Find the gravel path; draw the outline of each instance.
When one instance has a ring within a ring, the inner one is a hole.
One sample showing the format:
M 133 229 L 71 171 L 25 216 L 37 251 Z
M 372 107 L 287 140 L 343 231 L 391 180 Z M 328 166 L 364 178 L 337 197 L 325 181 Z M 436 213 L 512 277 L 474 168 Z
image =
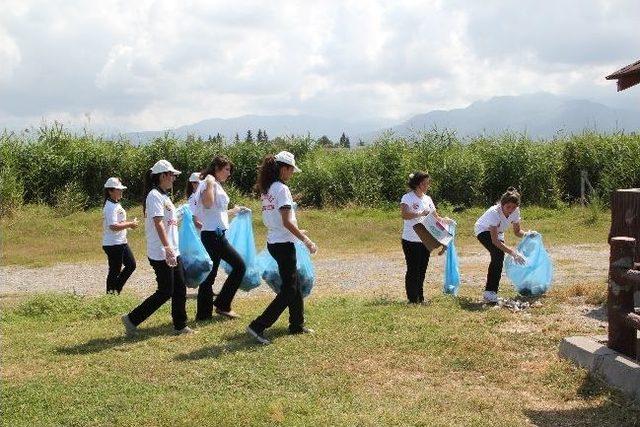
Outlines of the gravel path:
M 314 293 L 359 292 L 375 295 L 403 295 L 404 260 L 402 253 L 398 251 L 385 255 L 357 255 L 339 259 L 320 257 L 315 260 L 317 280 Z M 29 292 L 74 292 L 80 294 L 99 294 L 104 292 L 107 268 L 106 259 L 104 263 L 59 264 L 54 266 L 41 268 L 28 268 L 17 266 L 0 267 L 0 294 L 10 294 Z M 549 249 L 556 268 L 554 283 L 558 285 L 603 280 L 607 277 L 609 250 L 606 244 L 591 245 L 567 245 Z M 466 250 L 459 253 L 463 286 L 481 287 L 484 283 L 489 256 L 484 250 Z M 146 259 L 139 257 L 137 269 L 124 289 L 140 295 L 148 295 L 156 288 L 153 272 Z M 427 275 L 428 294 L 441 286 L 444 257 L 438 257 L 434 255 L 431 259 Z M 250 293 L 239 292 L 239 296 L 244 297 L 270 290 L 264 285 Z M 225 275 L 221 270 L 215 286 L 220 287 Z M 188 290 L 192 295 L 196 290 Z

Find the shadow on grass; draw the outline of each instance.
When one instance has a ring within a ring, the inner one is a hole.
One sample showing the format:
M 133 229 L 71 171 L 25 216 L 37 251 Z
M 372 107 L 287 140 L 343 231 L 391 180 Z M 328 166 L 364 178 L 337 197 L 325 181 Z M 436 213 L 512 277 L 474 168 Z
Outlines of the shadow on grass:
M 488 305 L 481 301 L 474 300 L 468 297 L 458 297 L 457 302 L 460 308 L 464 310 L 473 312 L 478 311 L 483 311 L 492 306 Z
M 136 335 L 129 337 L 124 334 L 108 338 L 100 338 L 92 339 L 84 343 L 68 346 L 58 347 L 56 350 L 57 353 L 69 355 L 87 354 L 96 353 L 125 344 L 129 344 L 139 342 L 154 337 L 172 335 L 173 331 L 173 325 L 169 323 L 163 325 L 151 328 L 139 328 Z M 118 328 L 117 331 L 120 332 L 122 328 Z
M 221 356 L 239 351 L 244 351 L 249 350 L 254 351 L 265 346 L 255 341 L 253 337 L 249 336 L 246 332 L 240 332 L 230 335 L 226 335 L 222 337 L 226 342 L 216 345 L 205 347 L 188 353 L 176 355 L 173 360 L 182 361 L 188 361 L 199 360 L 209 358 L 217 358 Z M 265 336 L 271 340 L 284 336 L 289 335 L 288 328 L 276 328 L 266 331 Z
M 640 426 L 640 403 L 635 403 L 620 393 L 611 389 L 603 382 L 591 376 L 586 376 L 576 392 L 581 399 L 588 401 L 603 396 L 607 398 L 602 405 L 594 408 L 583 408 L 564 410 L 524 410 L 524 414 L 537 426 L 545 427 L 572 426 Z
M 410 306 L 407 301 L 403 301 L 382 297 L 369 300 L 364 303 L 364 306 L 369 307 L 385 306 L 406 307 Z

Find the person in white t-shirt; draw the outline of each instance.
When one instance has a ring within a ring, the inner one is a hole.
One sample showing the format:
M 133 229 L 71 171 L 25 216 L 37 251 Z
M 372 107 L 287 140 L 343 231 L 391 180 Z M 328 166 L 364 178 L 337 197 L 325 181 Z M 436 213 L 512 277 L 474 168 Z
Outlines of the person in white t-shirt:
M 288 306 L 289 310 L 289 331 L 292 334 L 313 333 L 313 330 L 304 326 L 304 314 L 303 297 L 298 278 L 296 253 L 294 242 L 301 240 L 313 255 L 317 250 L 317 246 L 310 240 L 305 231 L 299 230 L 291 192 L 286 184 L 295 172 L 302 172 L 296 165 L 294 155 L 288 151 L 283 151 L 273 156 L 268 156 L 262 161 L 256 186 L 261 195 L 263 221 L 267 229 L 267 249 L 277 263 L 282 283 L 280 291 L 262 314 L 247 326 L 247 331 L 254 339 L 263 344 L 271 343 L 264 335 L 264 330 L 271 327 Z
M 519 206 L 521 201 L 520 193 L 513 187 L 509 187 L 501 197 L 499 202 L 487 209 L 474 225 L 474 233 L 479 241 L 489 252 L 491 259 L 488 270 L 485 289 L 483 296 L 484 301 L 488 303 L 498 303 L 498 298 L 497 294 L 502 271 L 505 253 L 513 257 L 517 263 L 524 263 L 525 261 L 522 255 L 505 244 L 505 232 L 510 224 L 516 236 L 521 237 L 529 233 L 537 233 L 531 230 L 524 233 L 521 228 L 521 218 Z
M 186 188 L 185 194 L 187 199 L 190 210 L 193 216 L 193 221 L 195 226 L 198 231 L 200 231 L 202 227 L 202 222 L 199 220 L 198 215 L 201 215 L 200 208 L 201 204 L 196 195 L 196 191 L 199 185 L 200 181 L 200 172 L 193 172 L 190 176 L 187 183 Z
M 138 225 L 137 217 L 127 222 L 126 212 L 120 203 L 123 193 L 126 188 L 117 177 L 111 177 L 104 183 L 103 234 L 102 247 L 107 256 L 109 269 L 106 281 L 106 292 L 120 294 L 126 282 L 136 268 L 136 262 L 127 240 L 127 229 L 135 229 Z
M 246 207 L 236 206 L 232 209 L 228 207 L 230 199 L 223 187 L 233 170 L 233 163 L 225 156 L 216 156 L 200 176 L 201 179 L 195 197 L 200 206 L 199 213 L 202 224 L 201 233 L 201 239 L 213 263 L 213 267 L 210 273 L 198 287 L 196 320 L 202 321 L 211 320 L 214 306 L 217 314 L 232 319 L 240 317 L 231 307 L 233 299 L 243 279 L 246 269 L 245 263 L 240 255 L 231 245 L 226 238 L 225 234 L 229 227 L 229 215 L 235 215 Z M 225 261 L 233 268 L 214 301 L 213 287 L 221 260 Z
M 417 171 L 409 175 L 408 186 L 411 190 L 403 195 L 400 202 L 401 214 L 403 220 L 402 246 L 407 268 L 405 275 L 405 289 L 409 303 L 424 304 L 425 300 L 423 287 L 430 254 L 413 228 L 422 218 L 432 212 L 439 220 L 445 220 L 438 215 L 436 208 L 431 197 L 426 194 L 431 184 L 431 179 L 428 173 L 423 171 Z
M 145 216 L 145 233 L 147 245 L 147 255 L 151 265 L 154 270 L 158 286 L 156 291 L 128 314 L 121 316 L 127 335 L 135 334 L 138 326 L 166 302 L 171 298 L 171 312 L 175 334 L 191 334 L 196 332 L 186 325 L 187 318 L 186 311 L 186 287 L 184 279 L 184 272 L 179 252 L 178 229 L 178 213 L 168 193 L 172 189 L 176 176 L 180 174 L 167 160 L 160 160 L 145 174 L 145 201 L 143 209 Z

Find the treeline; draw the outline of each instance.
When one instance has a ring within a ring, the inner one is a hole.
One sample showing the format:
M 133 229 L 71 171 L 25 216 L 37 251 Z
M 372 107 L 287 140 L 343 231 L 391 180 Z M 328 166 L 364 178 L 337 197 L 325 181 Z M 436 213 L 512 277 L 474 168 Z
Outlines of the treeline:
M 607 201 L 612 190 L 625 187 L 640 187 L 640 134 L 604 135 L 590 132 L 543 141 L 534 141 L 524 135 L 511 134 L 460 141 L 450 132 L 424 132 L 408 138 L 386 135 L 367 146 L 353 149 L 330 147 L 308 137 L 265 138 L 226 143 L 223 138 L 213 137 L 206 139 L 191 137 L 179 139 L 166 135 L 148 144 L 138 146 L 126 141 L 109 141 L 89 135 L 74 135 L 57 126 L 43 128 L 29 136 L 4 133 L 0 138 L 0 213 L 4 215 L 23 203 L 71 204 L 71 208 L 93 207 L 102 204 L 102 185 L 108 176 L 119 176 L 128 187 L 127 201 L 138 203 L 142 193 L 143 174 L 157 159 L 166 158 L 184 172 L 176 183 L 175 194 L 181 198 L 189 172 L 202 170 L 216 154 L 225 154 L 234 162 L 235 168 L 230 181 L 232 194 L 252 194 L 258 165 L 265 155 L 285 149 L 295 153 L 303 173 L 296 175 L 291 185 L 301 204 L 315 207 L 357 205 L 377 206 L 397 202 L 405 191 L 408 174 L 417 169 L 429 170 L 433 178 L 432 195 L 436 202 L 447 202 L 453 205 L 489 205 L 511 184 L 521 190 L 525 203 L 551 206 L 574 201 L 580 196 L 580 173 L 584 170 L 598 195 Z

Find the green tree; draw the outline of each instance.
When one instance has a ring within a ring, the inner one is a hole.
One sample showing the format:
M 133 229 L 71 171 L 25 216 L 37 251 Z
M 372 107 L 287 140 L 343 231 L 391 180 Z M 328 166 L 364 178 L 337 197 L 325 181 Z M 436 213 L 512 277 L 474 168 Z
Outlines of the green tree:
M 236 132 L 234 140 L 235 143 L 239 143 L 240 141 L 238 133 Z
M 326 147 L 330 147 L 333 146 L 333 142 L 325 135 L 324 135 L 317 140 L 318 145 Z
M 343 132 L 340 138 L 339 145 L 342 147 L 346 148 L 350 148 L 350 141 L 348 137 L 349 136 L 346 136 L 344 132 Z
M 251 130 L 247 130 L 246 139 L 245 137 L 245 142 L 254 142 L 253 136 Z

